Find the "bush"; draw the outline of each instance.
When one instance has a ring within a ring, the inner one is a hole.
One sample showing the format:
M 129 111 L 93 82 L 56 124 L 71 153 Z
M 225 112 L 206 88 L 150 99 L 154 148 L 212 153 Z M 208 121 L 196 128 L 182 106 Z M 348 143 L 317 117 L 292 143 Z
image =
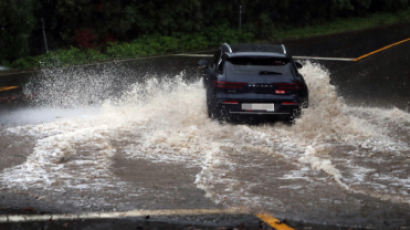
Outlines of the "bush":
M 20 58 L 17 59 L 13 62 L 12 62 L 10 66 L 13 68 L 20 69 L 26 69 L 35 67 L 39 67 L 40 65 L 38 58 L 29 56 L 28 57 Z
M 61 49 L 49 52 L 49 53 L 34 57 L 21 58 L 13 62 L 12 66 L 15 68 L 30 68 L 42 66 L 57 66 L 81 64 L 85 63 L 102 61 L 109 59 L 114 59 L 133 58 L 138 57 L 188 51 L 201 50 L 216 46 L 223 42 L 235 43 L 242 42 L 248 42 L 255 38 L 253 34 L 229 28 L 226 24 L 221 26 L 211 28 L 203 32 L 190 34 L 178 33 L 168 36 L 162 36 L 157 34 L 144 36 L 129 42 L 109 42 L 107 46 L 101 51 L 94 49 L 81 49 L 74 47 L 67 49 Z

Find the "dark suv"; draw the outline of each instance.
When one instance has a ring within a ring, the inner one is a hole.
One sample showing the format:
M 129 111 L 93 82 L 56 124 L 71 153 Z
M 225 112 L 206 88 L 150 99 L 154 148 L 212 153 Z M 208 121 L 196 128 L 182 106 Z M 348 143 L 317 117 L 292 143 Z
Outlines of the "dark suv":
M 209 63 L 205 60 L 201 60 L 200 65 L 207 66 L 204 80 L 204 84 L 206 88 L 206 95 L 208 115 L 212 118 L 250 117 L 277 117 L 281 116 L 291 120 L 296 116 L 300 114 L 300 108 L 308 106 L 308 90 L 302 75 L 296 70 L 303 66 L 299 63 L 294 61 L 287 53 L 284 45 L 250 45 L 244 44 L 231 46 L 227 43 L 223 43 L 215 54 L 211 63 Z

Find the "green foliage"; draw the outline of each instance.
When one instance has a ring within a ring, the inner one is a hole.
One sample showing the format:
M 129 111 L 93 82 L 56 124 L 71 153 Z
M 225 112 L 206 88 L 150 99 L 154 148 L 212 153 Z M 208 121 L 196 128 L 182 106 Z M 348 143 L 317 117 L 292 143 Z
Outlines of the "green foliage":
M 151 35 L 144 36 L 130 42 L 111 42 L 101 51 L 94 49 L 88 49 L 84 50 L 74 47 L 52 51 L 48 53 L 34 57 L 29 57 L 18 59 L 12 63 L 12 68 L 31 68 L 43 66 L 57 66 L 81 64 L 102 61 L 110 59 L 121 59 L 155 55 L 188 51 L 201 50 L 216 46 L 225 41 L 232 43 L 245 42 L 249 42 L 254 38 L 252 34 L 230 29 L 226 26 L 221 26 L 212 28 L 204 32 L 191 34 L 179 33 L 175 33 L 171 36 Z
M 29 39 L 35 23 L 34 15 L 33 15 L 35 4 L 35 0 L 23 0 L 19 1 L 11 0 L 0 0 L 0 60 L 12 60 L 29 54 L 30 50 L 29 43 Z
M 364 16 L 373 12 L 402 10 L 409 7 L 410 0 L 293 0 L 239 0 L 231 1 L 209 0 L 157 0 L 147 1 L 125 0 L 92 1 L 80 0 L 61 0 L 57 1 L 41 0 L 39 14 L 45 16 L 51 30 L 58 40 L 68 46 L 79 46 L 82 42 L 77 35 L 85 31 L 92 31 L 90 47 L 96 47 L 100 45 L 105 45 L 108 36 L 111 41 L 129 41 L 145 35 L 158 34 L 165 36 L 171 36 L 177 33 L 200 33 L 205 29 L 226 25 L 230 28 L 237 28 L 239 5 L 243 5 L 243 26 L 263 38 L 269 35 L 265 32 L 277 28 L 282 28 L 321 23 L 341 17 Z
M 138 56 L 138 54 L 142 54 L 146 55 L 143 53 L 141 45 L 133 43 L 119 43 L 121 44 L 113 43 L 109 43 L 106 49 L 106 54 L 110 57 L 117 59 L 118 58 L 129 58 Z
M 38 65 L 43 66 L 61 66 L 65 64 L 78 64 L 82 63 L 87 60 L 86 56 L 86 52 L 82 52 L 81 50 L 77 48 L 72 47 L 69 49 L 64 49 L 58 50 L 44 54 L 39 56 L 38 55 L 36 59 L 38 62 L 37 66 Z
M 28 56 L 27 57 L 21 58 L 19 58 L 13 61 L 10 65 L 10 67 L 18 69 L 26 69 L 35 67 L 39 67 L 39 64 L 38 57 L 34 57 Z
M 258 40 L 273 41 L 332 33 L 409 20 L 409 12 L 410 0 L 262 0 L 239 0 L 231 1 L 209 0 L 157 0 L 147 1 L 125 0 L 90 1 L 84 0 L 61 0 L 57 1 L 43 0 L 0 0 L 0 63 L 12 63 L 16 67 L 39 66 L 40 62 L 54 65 L 83 63 L 90 61 L 99 61 L 111 58 L 125 58 L 206 49 L 225 41 L 233 43 Z M 42 33 L 40 19 L 44 18 L 50 46 L 55 51 L 32 58 L 26 56 L 39 54 L 42 50 Z M 242 5 L 242 31 L 237 30 L 239 5 Z M 366 18 L 376 12 L 381 16 Z
M 108 59 L 108 56 L 102 53 L 97 50 L 91 49 L 83 50 L 73 47 L 67 49 L 62 49 L 50 52 L 46 54 L 38 56 L 38 59 L 41 65 L 52 66 L 56 66 L 71 65 L 102 61 Z

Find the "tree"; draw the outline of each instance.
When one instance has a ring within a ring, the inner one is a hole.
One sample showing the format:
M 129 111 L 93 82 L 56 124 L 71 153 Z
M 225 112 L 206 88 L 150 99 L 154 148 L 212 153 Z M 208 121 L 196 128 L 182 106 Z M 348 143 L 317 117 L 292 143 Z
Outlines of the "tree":
M 15 59 L 29 54 L 30 52 L 29 42 L 30 36 L 32 32 L 35 27 L 36 21 L 33 14 L 35 6 L 35 0 L 0 0 L 0 50 L 0 61 L 6 60 L 10 61 Z

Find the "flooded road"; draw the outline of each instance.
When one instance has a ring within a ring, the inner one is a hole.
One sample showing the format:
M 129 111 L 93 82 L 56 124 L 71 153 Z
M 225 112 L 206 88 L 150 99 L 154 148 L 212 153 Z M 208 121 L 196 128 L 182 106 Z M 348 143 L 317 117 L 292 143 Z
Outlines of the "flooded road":
M 410 211 L 410 184 L 409 173 L 410 113 L 396 108 L 359 107 L 346 104 L 330 81 L 330 73 L 323 66 L 306 62 L 301 70 L 310 90 L 310 105 L 292 127 L 281 122 L 255 125 L 221 123 L 208 119 L 205 104 L 205 92 L 199 75 L 189 76 L 183 72 L 173 76 L 146 75 L 143 81 L 124 84 L 123 79 L 113 73 L 105 75 L 73 72 L 58 72 L 59 81 L 44 80 L 37 85 L 37 98 L 32 106 L 3 109 L 0 121 L 3 127 L 1 131 L 2 159 L 0 181 L 0 194 L 20 194 L 20 200 L 34 200 L 61 211 L 108 210 L 233 207 L 246 207 L 256 211 L 265 211 L 281 218 L 337 225 L 354 225 L 379 226 L 382 221 L 392 224 L 407 224 Z M 44 79 L 53 79 L 55 72 L 45 70 L 43 74 Z M 111 89 L 121 85 L 123 93 L 114 93 Z M 3 206 L 11 201 L 2 200 Z M 26 91 L 34 87 L 29 84 Z
M 0 209 L 33 207 L 39 210 L 54 212 L 70 212 L 145 209 L 185 209 L 242 207 L 254 212 L 264 211 L 281 219 L 335 226 L 347 226 L 383 229 L 395 229 L 410 225 L 410 117 L 409 110 L 410 96 L 408 72 L 409 49 L 408 45 L 398 47 L 359 63 L 342 66 L 304 62 L 300 71 L 304 76 L 310 92 L 310 105 L 293 126 L 283 123 L 243 124 L 222 123 L 209 119 L 206 112 L 205 95 L 200 72 L 195 66 L 197 59 L 183 58 L 158 58 L 155 66 L 148 60 L 137 65 L 102 66 L 94 68 L 44 69 L 25 84 L 23 93 L 34 97 L 29 104 L 8 104 L 0 106 Z

